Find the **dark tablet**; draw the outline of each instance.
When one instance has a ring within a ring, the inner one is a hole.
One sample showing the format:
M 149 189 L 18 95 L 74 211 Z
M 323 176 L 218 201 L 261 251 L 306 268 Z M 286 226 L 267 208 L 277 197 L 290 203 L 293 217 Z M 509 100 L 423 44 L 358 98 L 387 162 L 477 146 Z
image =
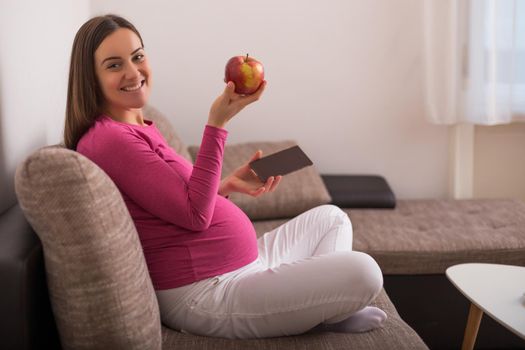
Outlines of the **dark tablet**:
M 293 147 L 277 152 L 251 162 L 249 165 L 263 183 L 271 176 L 284 175 L 301 169 L 307 166 L 313 165 L 313 163 L 301 149 L 298 145 Z

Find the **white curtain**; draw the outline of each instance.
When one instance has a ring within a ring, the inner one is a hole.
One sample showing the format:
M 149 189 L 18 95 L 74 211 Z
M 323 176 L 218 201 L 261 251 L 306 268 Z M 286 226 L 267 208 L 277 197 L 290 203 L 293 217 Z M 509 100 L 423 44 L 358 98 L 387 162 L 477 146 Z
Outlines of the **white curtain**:
M 427 119 L 434 123 L 441 124 L 467 123 L 489 125 L 508 123 L 515 121 L 525 121 L 525 0 L 425 0 L 423 17 L 424 33 L 424 63 L 426 114 Z

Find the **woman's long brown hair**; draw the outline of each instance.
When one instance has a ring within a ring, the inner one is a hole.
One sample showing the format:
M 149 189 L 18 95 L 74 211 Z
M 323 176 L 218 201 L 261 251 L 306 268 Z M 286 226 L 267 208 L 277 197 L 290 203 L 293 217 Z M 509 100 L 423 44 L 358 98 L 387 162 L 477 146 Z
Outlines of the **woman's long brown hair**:
M 94 55 L 96 50 L 105 38 L 119 28 L 127 28 L 136 33 L 144 47 L 142 39 L 136 28 L 124 18 L 111 14 L 94 17 L 83 24 L 76 34 L 72 47 L 67 97 L 64 133 L 64 143 L 67 148 L 75 150 L 78 142 L 82 136 L 93 124 L 96 117 L 100 114 L 104 102 L 104 98 L 96 76 Z

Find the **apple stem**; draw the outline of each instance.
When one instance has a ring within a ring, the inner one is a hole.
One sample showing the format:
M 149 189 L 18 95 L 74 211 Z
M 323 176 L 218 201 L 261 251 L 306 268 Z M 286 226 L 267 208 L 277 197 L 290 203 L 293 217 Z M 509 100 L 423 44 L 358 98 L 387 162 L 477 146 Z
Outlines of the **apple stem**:
M 249 61 L 248 60 L 248 52 L 246 55 L 245 62 Z

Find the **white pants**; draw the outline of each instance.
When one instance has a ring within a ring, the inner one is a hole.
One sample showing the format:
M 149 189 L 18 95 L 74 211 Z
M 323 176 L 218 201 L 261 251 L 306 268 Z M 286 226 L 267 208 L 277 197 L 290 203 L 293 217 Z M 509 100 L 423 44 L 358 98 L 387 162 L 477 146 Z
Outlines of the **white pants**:
M 309 210 L 258 239 L 259 258 L 246 266 L 231 272 L 174 289 L 156 291 L 159 304 L 162 322 L 170 328 L 193 334 L 229 338 L 257 338 L 301 334 L 323 322 L 332 323 L 343 320 L 371 303 L 380 292 L 383 280 L 381 270 L 373 258 L 364 253 L 352 251 L 352 226 L 347 214 L 334 205 L 324 205 Z

